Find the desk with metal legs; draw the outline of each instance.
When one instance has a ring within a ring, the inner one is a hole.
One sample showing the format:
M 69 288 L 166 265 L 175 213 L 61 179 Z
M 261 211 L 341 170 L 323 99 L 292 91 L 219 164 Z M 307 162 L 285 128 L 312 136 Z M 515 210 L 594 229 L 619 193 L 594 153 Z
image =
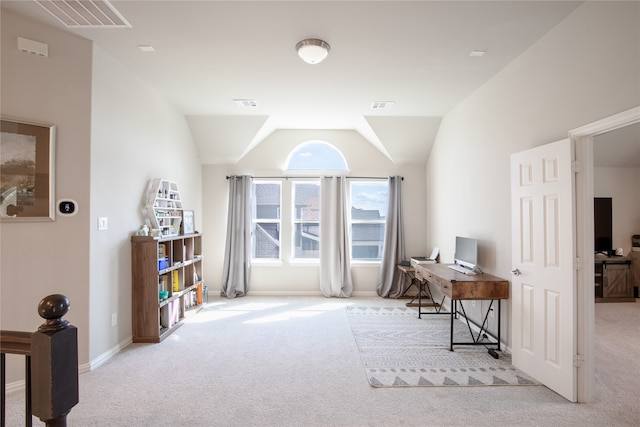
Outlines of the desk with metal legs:
M 408 277 L 410 281 L 410 285 L 401 293 L 400 298 L 405 297 L 405 296 L 411 288 L 415 286 L 417 290 L 417 292 L 410 301 L 406 303 L 406 307 L 418 307 L 420 312 L 420 308 L 422 305 L 422 298 L 434 300 L 431 297 L 430 289 L 425 290 L 424 284 L 421 280 L 416 277 L 414 267 L 398 264 L 397 267 L 400 271 Z M 436 304 L 432 302 L 423 304 L 426 306 L 436 306 Z M 415 302 L 417 298 L 418 300 L 417 306 Z
M 441 313 L 440 309 L 445 297 L 451 298 L 451 309 L 449 313 L 451 317 L 450 336 L 450 350 L 453 351 L 453 345 L 489 345 L 493 343 L 480 342 L 486 335 L 496 340 L 496 350 L 500 351 L 501 347 L 500 339 L 501 323 L 501 300 L 509 298 L 509 281 L 487 274 L 466 275 L 451 269 L 445 264 L 430 264 L 415 267 L 415 277 L 420 280 L 431 297 L 430 283 L 436 285 L 444 296 L 436 313 Z M 486 311 L 483 315 L 483 321 L 481 326 L 474 322 L 466 315 L 464 306 L 460 304 L 461 313 L 458 309 L 458 302 L 463 300 L 489 300 L 490 302 Z M 465 318 L 472 340 L 468 342 L 454 342 L 454 320 L 460 314 Z M 498 302 L 497 331 L 497 337 L 488 332 L 488 317 L 493 308 L 494 301 Z M 472 330 L 472 324 L 479 328 L 479 332 L 475 336 Z M 492 347 L 488 352 L 495 358 L 499 357 Z M 419 304 L 418 311 L 420 318 L 423 313 Z

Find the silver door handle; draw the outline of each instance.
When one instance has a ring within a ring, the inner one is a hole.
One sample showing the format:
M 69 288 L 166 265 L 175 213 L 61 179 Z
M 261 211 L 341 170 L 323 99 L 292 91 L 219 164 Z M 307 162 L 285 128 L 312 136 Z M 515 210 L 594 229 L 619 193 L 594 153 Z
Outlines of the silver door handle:
M 520 269 L 516 268 L 511 271 L 511 273 L 516 276 L 522 275 L 521 274 Z

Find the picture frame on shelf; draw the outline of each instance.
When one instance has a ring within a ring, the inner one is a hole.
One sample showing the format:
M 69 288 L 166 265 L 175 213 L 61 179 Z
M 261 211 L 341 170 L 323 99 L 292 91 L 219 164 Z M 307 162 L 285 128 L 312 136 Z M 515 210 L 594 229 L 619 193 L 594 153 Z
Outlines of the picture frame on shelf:
M 182 219 L 182 235 L 193 234 L 195 231 L 194 214 L 194 210 L 183 210 L 182 213 L 183 218 Z
M 53 221 L 55 217 L 54 185 L 55 176 L 54 172 L 55 158 L 55 136 L 56 126 L 23 120 L 8 118 L 3 116 L 0 121 L 0 220 L 4 222 L 37 221 Z

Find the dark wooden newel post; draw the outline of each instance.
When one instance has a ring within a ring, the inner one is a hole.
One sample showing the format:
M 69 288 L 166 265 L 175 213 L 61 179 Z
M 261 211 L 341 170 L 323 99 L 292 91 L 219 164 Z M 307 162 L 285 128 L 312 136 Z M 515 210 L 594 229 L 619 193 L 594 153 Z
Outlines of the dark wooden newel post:
M 68 312 L 70 305 L 68 298 L 63 295 L 55 294 L 44 298 L 38 305 L 39 315 L 46 320 L 32 336 L 31 352 L 32 384 L 32 409 L 34 414 L 49 427 L 65 427 L 67 414 L 79 402 L 77 328 L 61 318 Z

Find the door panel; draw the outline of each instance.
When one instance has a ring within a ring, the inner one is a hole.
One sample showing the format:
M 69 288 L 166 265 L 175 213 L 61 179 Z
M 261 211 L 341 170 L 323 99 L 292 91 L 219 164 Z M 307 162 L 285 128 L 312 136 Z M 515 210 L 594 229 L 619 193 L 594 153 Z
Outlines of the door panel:
M 576 353 L 575 336 L 575 302 L 576 295 L 574 261 L 575 257 L 574 196 L 574 178 L 572 170 L 573 153 L 569 139 L 511 155 L 512 210 L 512 259 L 514 271 L 518 270 L 520 274 L 513 276 L 512 285 L 512 344 L 513 362 L 515 366 L 531 375 L 569 400 L 576 401 L 576 370 L 573 365 L 573 357 Z

